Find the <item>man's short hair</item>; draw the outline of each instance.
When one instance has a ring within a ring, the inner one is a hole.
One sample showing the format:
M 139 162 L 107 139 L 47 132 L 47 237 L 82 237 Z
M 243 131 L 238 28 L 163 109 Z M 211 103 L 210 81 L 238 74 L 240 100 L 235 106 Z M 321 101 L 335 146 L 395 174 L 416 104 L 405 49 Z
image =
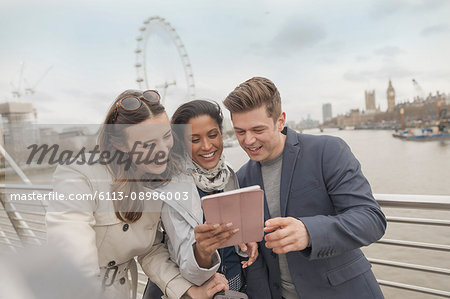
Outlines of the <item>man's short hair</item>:
M 254 77 L 238 85 L 226 98 L 223 102 L 225 106 L 232 114 L 235 113 L 247 112 L 265 105 L 268 116 L 272 118 L 276 122 L 281 113 L 281 100 L 280 95 L 274 83 L 269 79 L 261 77 Z

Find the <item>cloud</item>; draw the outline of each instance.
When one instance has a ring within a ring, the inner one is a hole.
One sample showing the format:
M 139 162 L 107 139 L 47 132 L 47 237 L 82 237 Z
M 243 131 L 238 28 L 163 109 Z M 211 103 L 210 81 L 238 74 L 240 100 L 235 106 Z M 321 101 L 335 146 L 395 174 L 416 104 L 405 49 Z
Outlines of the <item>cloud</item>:
M 435 11 L 433 10 L 439 9 L 443 6 L 448 5 L 448 1 L 446 0 L 423 0 L 416 3 L 413 5 L 411 5 L 411 10 L 422 13 L 425 11 Z
M 434 34 L 446 33 L 450 32 L 449 26 L 446 24 L 440 24 L 436 25 L 430 26 L 424 28 L 421 32 L 421 36 L 426 37 L 427 37 Z
M 317 60 L 319 64 L 320 63 L 327 65 L 334 64 L 338 62 L 338 59 L 334 57 L 330 56 L 323 56 L 321 57 Z
M 324 27 L 317 23 L 308 19 L 308 21 L 300 17 L 296 17 L 291 19 L 285 23 L 275 36 L 270 43 L 270 47 L 277 52 L 282 52 L 285 54 L 289 54 L 303 49 L 312 47 L 317 44 L 326 37 L 326 33 Z
M 91 92 L 74 88 L 63 88 L 60 90 L 55 90 L 51 93 L 42 91 L 37 92 L 30 99 L 38 112 L 38 119 L 40 123 L 86 123 L 84 122 L 93 123 L 102 122 L 110 105 L 116 96 L 111 91 L 105 92 L 97 91 Z
M 369 57 L 360 55 L 359 55 L 355 57 L 355 61 L 360 62 L 364 62 L 369 60 Z
M 347 42 L 344 40 L 333 40 L 328 42 L 324 42 L 320 44 L 320 49 L 319 49 L 321 53 L 326 53 L 330 54 L 334 57 L 337 53 L 341 53 L 347 50 Z
M 442 79 L 446 80 L 450 80 L 450 71 L 446 69 L 443 69 L 439 70 L 434 70 L 427 72 L 427 76 L 430 78 L 436 79 L 438 80 Z
M 84 90 L 80 89 L 72 88 L 65 88 L 67 89 L 62 89 L 61 92 L 65 94 L 69 95 L 73 97 L 77 97 L 81 99 L 84 98 L 85 98 L 90 94 Z
M 431 11 L 429 12 L 439 9 L 443 6 L 448 5 L 448 1 L 444 0 L 423 0 L 419 1 L 403 0 L 389 1 L 391 0 L 378 0 L 369 10 L 369 16 L 375 19 L 379 19 L 383 18 L 399 13 L 403 12 L 407 12 L 419 13 L 423 15 L 424 12 Z
M 51 103 L 61 101 L 61 99 L 57 96 L 54 95 L 56 94 L 51 94 L 50 92 L 44 91 L 38 91 L 33 95 L 32 94 L 31 99 L 33 103 L 37 103 L 44 104 L 48 103 L 51 104 Z
M 390 78 L 403 78 L 412 76 L 413 72 L 401 66 L 391 65 L 387 66 L 384 66 L 377 70 L 368 70 L 352 71 L 348 71 L 344 73 L 343 78 L 349 81 L 356 82 L 365 82 L 369 81 L 373 79 L 382 79 L 382 80 Z
M 393 57 L 405 52 L 405 51 L 395 46 L 385 46 L 387 47 L 380 48 L 375 50 L 374 52 L 376 55 L 388 57 Z
M 399 1 L 394 1 L 384 0 L 382 1 L 377 1 L 369 10 L 369 14 L 372 18 L 377 19 L 384 18 L 395 14 L 400 11 L 404 9 L 404 4 Z

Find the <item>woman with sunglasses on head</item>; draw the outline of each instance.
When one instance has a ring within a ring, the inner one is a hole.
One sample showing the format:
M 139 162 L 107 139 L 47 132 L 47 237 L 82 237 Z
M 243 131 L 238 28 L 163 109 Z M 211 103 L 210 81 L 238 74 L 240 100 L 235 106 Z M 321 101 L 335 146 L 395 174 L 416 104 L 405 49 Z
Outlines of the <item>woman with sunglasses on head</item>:
M 203 219 L 203 212 L 200 206 L 194 207 L 187 211 L 185 207 L 176 206 L 168 202 L 164 202 L 161 216 L 168 237 L 170 255 L 177 257 L 183 276 L 192 282 L 197 284 L 203 282 L 198 280 L 199 276 L 192 273 L 183 265 L 197 264 L 201 267 L 207 269 L 216 265 L 216 269 L 225 275 L 229 283 L 230 290 L 240 291 L 245 289 L 245 281 L 242 268 L 250 266 L 256 259 L 258 254 L 257 243 L 253 243 L 221 248 L 223 243 L 236 233 L 238 229 L 232 229 L 232 224 L 196 223 L 183 223 L 183 217 L 179 216 L 190 212 L 200 214 Z M 173 115 L 171 121 L 173 125 L 186 125 L 182 127 L 174 128 L 175 140 L 180 141 L 174 145 L 188 148 L 183 152 L 191 152 L 192 163 L 190 169 L 190 173 L 193 177 L 200 197 L 211 194 L 233 190 L 239 188 L 237 178 L 231 167 L 226 164 L 223 152 L 222 125 L 223 119 L 220 107 L 217 103 L 203 100 L 194 100 L 180 106 Z M 220 258 L 220 265 L 217 265 L 217 254 Z M 189 243 L 190 248 L 182 246 Z M 191 240 L 195 237 L 195 243 Z
M 92 163 L 84 163 L 80 160 L 70 165 L 59 166 L 54 175 L 54 191 L 68 198 L 77 194 L 90 195 L 92 200 L 83 201 L 63 200 L 50 202 L 46 216 L 48 242 L 65 252 L 72 261 L 101 287 L 105 298 L 136 298 L 137 278 L 136 257 L 146 275 L 164 291 L 165 298 L 180 298 L 185 295 L 191 298 L 211 298 L 216 292 L 228 288 L 226 278 L 215 275 L 199 288 L 182 277 L 176 264 L 170 260 L 168 251 L 161 242 L 163 236 L 158 229 L 162 201 L 147 197 L 156 189 L 170 186 L 173 180 L 180 172 L 177 166 L 178 158 L 170 152 L 173 145 L 173 141 L 170 124 L 164 108 L 159 102 L 159 94 L 155 91 L 127 90 L 118 96 L 109 110 L 98 135 L 99 157 Z M 132 200 L 138 198 L 144 193 L 147 200 Z M 118 200 L 107 200 L 113 198 Z

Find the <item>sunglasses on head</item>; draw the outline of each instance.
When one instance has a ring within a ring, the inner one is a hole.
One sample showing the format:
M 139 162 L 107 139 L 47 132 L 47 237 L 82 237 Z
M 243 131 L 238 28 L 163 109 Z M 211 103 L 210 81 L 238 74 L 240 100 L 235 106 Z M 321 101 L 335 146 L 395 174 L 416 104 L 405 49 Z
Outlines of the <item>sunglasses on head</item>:
M 154 103 L 155 104 L 159 103 L 160 99 L 160 97 L 159 93 L 155 90 L 147 90 L 143 92 L 142 96 L 127 96 L 117 101 L 113 120 L 113 124 L 117 119 L 119 112 L 119 108 L 121 108 L 129 112 L 138 110 L 142 105 L 142 100 L 144 100 L 150 103 Z

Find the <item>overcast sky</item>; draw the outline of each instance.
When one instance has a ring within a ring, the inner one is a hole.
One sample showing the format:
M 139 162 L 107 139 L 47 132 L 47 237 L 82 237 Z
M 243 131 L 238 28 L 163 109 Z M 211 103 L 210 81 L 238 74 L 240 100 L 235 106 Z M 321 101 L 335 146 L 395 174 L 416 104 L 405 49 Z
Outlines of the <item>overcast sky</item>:
M 300 1 L 162 1 L 146 0 L 92 1 L 2 0 L 0 15 L 0 103 L 11 99 L 12 83 L 17 86 L 21 62 L 25 63 L 24 74 L 29 86 L 33 86 L 48 68 L 52 67 L 47 76 L 37 85 L 35 95 L 20 99 L 33 102 L 37 109 L 39 123 L 101 123 L 108 107 L 118 94 L 127 88 L 137 88 L 135 68 L 137 37 L 144 20 L 152 16 L 164 17 L 175 28 L 186 48 L 193 69 L 197 98 L 209 98 L 220 102 L 240 83 L 253 76 L 269 77 L 279 88 L 288 119 L 297 121 L 310 115 L 313 119 L 322 120 L 322 103 L 332 103 L 333 115 L 344 113 L 353 108 L 364 109 L 364 90 L 372 89 L 376 90 L 376 101 L 383 111 L 387 108 L 386 89 L 390 77 L 397 94 L 397 102 L 417 96 L 417 92 L 412 83 L 413 77 L 420 84 L 424 92 L 450 92 L 450 64 L 448 56 L 450 52 L 450 0 Z M 146 48 L 148 60 L 148 78 L 154 78 L 153 85 L 176 79 L 177 85 L 166 89 L 169 114 L 183 99 L 178 94 L 183 88 L 183 68 L 173 43 L 164 31 L 155 28 L 153 36 L 155 42 Z

